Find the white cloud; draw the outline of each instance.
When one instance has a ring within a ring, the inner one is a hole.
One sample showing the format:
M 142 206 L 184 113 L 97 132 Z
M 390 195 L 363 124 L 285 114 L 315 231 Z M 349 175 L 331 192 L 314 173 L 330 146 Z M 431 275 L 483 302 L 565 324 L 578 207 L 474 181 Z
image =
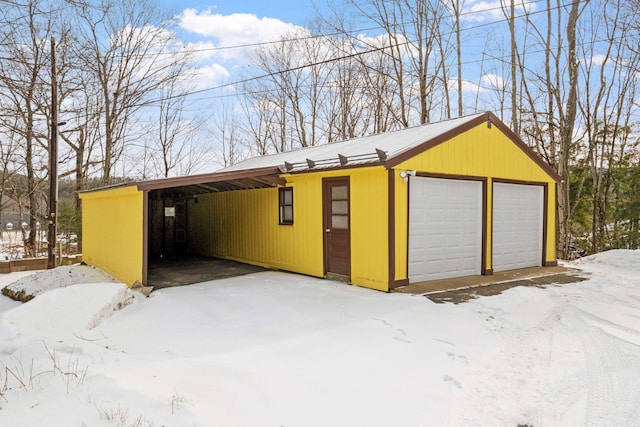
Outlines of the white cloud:
M 606 61 L 612 59 L 603 54 L 594 54 L 591 58 L 591 63 L 595 65 L 601 65 L 605 64 Z
M 484 88 L 476 82 L 472 82 L 467 80 L 462 80 L 462 88 L 463 92 L 473 93 L 486 91 L 486 88 Z M 457 79 L 453 78 L 448 80 L 448 86 L 450 91 L 457 90 Z
M 392 40 L 388 34 L 382 34 L 374 36 L 369 36 L 365 34 L 361 34 L 357 36 L 357 39 L 364 48 L 368 49 L 377 48 L 388 47 L 395 44 L 396 42 L 401 44 L 409 41 L 401 34 L 396 34 L 397 40 Z
M 467 80 L 463 80 L 462 85 L 462 90 L 465 92 L 470 92 L 474 93 L 479 92 L 486 92 L 498 89 L 502 89 L 506 83 L 502 76 L 495 74 L 486 74 L 481 76 L 479 82 L 475 82 Z M 448 80 L 449 88 L 453 89 L 457 87 L 457 80 L 453 78 Z
M 239 13 L 224 15 L 214 13 L 210 10 L 200 11 L 193 9 L 186 9 L 178 17 L 180 27 L 192 33 L 202 36 L 214 38 L 218 41 L 218 46 L 234 46 L 276 40 L 285 34 L 294 31 L 300 27 L 282 21 L 278 19 L 265 17 L 259 19 L 255 14 Z
M 219 64 L 206 65 L 195 70 L 195 76 L 190 82 L 196 86 L 194 89 L 198 90 L 199 89 L 208 88 L 218 86 L 226 81 L 230 77 L 230 73 L 226 68 Z
M 486 74 L 481 77 L 480 85 L 487 89 L 502 89 L 506 84 L 504 79 L 502 76 L 495 74 Z
M 197 42 L 184 43 L 184 48 L 189 52 L 194 61 L 205 60 L 217 56 L 217 47 L 215 43 L 207 41 L 197 41 Z
M 502 7 L 509 11 L 509 4 L 500 0 L 488 1 L 483 0 L 479 1 L 471 0 L 464 3 L 462 13 L 462 19 L 466 21 L 475 22 L 493 21 L 498 20 L 505 19 Z M 536 10 L 536 5 L 534 1 L 521 0 L 515 3 L 515 11 L 516 17 L 522 15 L 526 11 L 531 12 Z

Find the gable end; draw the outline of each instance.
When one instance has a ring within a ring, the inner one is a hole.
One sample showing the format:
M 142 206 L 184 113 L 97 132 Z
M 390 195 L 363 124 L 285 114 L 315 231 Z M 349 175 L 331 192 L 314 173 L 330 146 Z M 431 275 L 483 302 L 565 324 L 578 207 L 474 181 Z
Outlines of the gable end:
M 385 168 L 390 169 L 411 158 L 416 156 L 457 136 L 474 128 L 483 123 L 487 123 L 488 126 L 494 125 L 531 159 L 553 179 L 557 182 L 561 182 L 561 178 L 553 168 L 545 162 L 530 148 L 507 126 L 496 116 L 490 112 L 486 113 L 456 128 L 444 133 L 413 147 L 390 158 L 385 162 Z

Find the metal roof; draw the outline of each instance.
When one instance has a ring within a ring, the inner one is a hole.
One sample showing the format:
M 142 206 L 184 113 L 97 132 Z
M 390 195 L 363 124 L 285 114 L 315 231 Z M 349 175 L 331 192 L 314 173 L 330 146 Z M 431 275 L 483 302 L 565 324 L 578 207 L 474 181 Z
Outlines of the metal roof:
M 457 129 L 465 128 L 466 124 L 483 121 L 488 113 L 481 113 L 468 116 L 367 136 L 352 139 L 318 146 L 303 148 L 281 153 L 254 157 L 221 170 L 225 172 L 267 167 L 280 167 L 283 172 L 298 172 L 364 165 L 381 164 L 425 143 L 447 134 Z
M 135 183 L 139 189 L 144 191 L 161 190 L 172 188 L 180 188 L 183 193 L 187 193 L 196 194 L 214 192 L 244 189 L 249 189 L 271 187 L 285 184 L 285 180 L 279 177 L 280 173 L 279 168 L 273 167 L 266 167 L 256 169 L 232 171 L 221 171 L 205 174 L 152 180 Z
M 236 190 L 274 187 L 287 183 L 284 179 L 280 177 L 281 171 L 276 166 L 256 169 L 233 171 L 222 171 L 211 173 L 187 176 L 164 178 L 151 180 L 130 182 L 82 191 L 82 193 L 88 193 L 117 188 L 135 186 L 142 191 L 161 191 L 165 194 L 172 195 L 190 196 L 200 194 Z

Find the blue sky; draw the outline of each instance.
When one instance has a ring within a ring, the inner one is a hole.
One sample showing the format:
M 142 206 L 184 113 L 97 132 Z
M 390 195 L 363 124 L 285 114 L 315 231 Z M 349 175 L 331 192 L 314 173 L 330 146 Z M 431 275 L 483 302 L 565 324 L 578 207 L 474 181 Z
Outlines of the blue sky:
M 223 0 L 216 2 L 193 0 L 166 0 L 158 3 L 178 12 L 190 8 L 201 10 L 205 10 L 210 9 L 214 12 L 224 15 L 229 15 L 233 13 L 242 13 L 255 14 L 258 18 L 267 17 L 276 18 L 288 23 L 303 25 L 315 14 L 313 3 L 311 0 L 280 0 L 276 1 L 254 0 L 245 0 L 241 1 L 227 0 Z
M 274 2 L 268 2 L 256 0 L 246 1 L 237 1 L 223 0 L 217 3 L 212 3 L 195 0 L 166 0 L 158 3 L 159 7 L 165 8 L 174 13 L 177 25 L 175 29 L 178 40 L 178 46 L 186 45 L 197 54 L 193 66 L 196 71 L 196 78 L 191 80 L 191 90 L 197 91 L 209 88 L 215 88 L 241 79 L 242 70 L 251 64 L 252 49 L 248 48 L 218 49 L 236 46 L 241 46 L 277 40 L 286 34 L 306 32 L 305 25 L 316 15 L 312 0 L 282 0 Z
M 328 0 L 281 0 L 268 2 L 263 0 L 246 0 L 242 1 L 224 0 L 213 2 L 194 0 L 164 0 L 158 4 L 175 12 L 178 25 L 177 33 L 179 41 L 198 52 L 198 60 L 195 65 L 198 70 L 198 76 L 194 90 L 216 87 L 242 79 L 237 71 L 249 65 L 251 54 L 250 49 L 218 49 L 222 47 L 240 46 L 278 40 L 285 34 L 289 35 L 295 31 L 308 31 L 304 27 L 316 14 L 316 7 L 327 7 Z M 498 0 L 466 0 L 463 26 L 472 26 L 489 21 L 499 21 L 504 19 Z M 500 85 L 501 78 L 489 72 L 484 82 L 490 86 Z M 477 48 L 478 52 L 483 51 L 482 43 L 486 43 L 482 35 L 499 27 L 481 29 Z M 472 73 L 475 89 L 478 79 L 476 65 L 468 66 L 474 69 Z M 465 31 L 465 45 L 469 46 L 477 34 L 472 37 Z M 536 3 L 542 0 L 533 0 L 531 7 Z M 472 53 L 467 51 L 465 56 L 469 57 Z M 465 70 L 468 76 L 470 70 Z M 471 81 L 464 86 L 471 85 Z
M 177 43 L 173 44 L 169 49 L 182 50 L 185 46 L 195 55 L 190 65 L 193 73 L 185 80 L 187 90 L 191 93 L 185 106 L 188 113 L 203 114 L 209 117 L 223 110 L 233 110 L 236 98 L 242 89 L 241 82 L 247 78 L 265 73 L 253 67 L 256 44 L 279 40 L 284 36 L 309 35 L 309 30 L 305 27 L 316 15 L 315 6 L 325 6 L 330 0 L 283 0 L 268 2 L 261 0 L 236 1 L 224 0 L 212 3 L 195 0 L 165 0 L 158 3 L 160 7 L 170 9 L 175 15 Z M 507 25 L 499 0 L 465 0 L 462 19 L 463 55 L 462 73 L 465 104 L 465 113 L 488 109 L 496 111 L 504 108 L 504 97 L 509 88 L 508 51 L 505 47 L 508 40 Z M 524 0 L 525 4 L 518 9 L 517 14 L 521 15 L 523 8 L 536 13 L 532 18 L 544 21 L 545 0 Z M 533 69 L 541 67 L 542 63 L 537 63 L 535 49 L 528 57 L 527 67 Z M 450 87 L 454 87 L 457 70 L 452 66 L 449 71 Z M 516 21 L 517 32 L 523 37 L 524 18 Z M 358 35 L 370 39 L 374 44 L 376 34 Z M 456 98 L 456 94 L 452 89 L 451 94 Z

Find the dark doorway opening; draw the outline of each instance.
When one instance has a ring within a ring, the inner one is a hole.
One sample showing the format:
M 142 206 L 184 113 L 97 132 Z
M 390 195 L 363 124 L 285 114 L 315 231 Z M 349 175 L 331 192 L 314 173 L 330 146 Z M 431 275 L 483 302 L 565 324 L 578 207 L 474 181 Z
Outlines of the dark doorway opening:
M 155 264 L 187 255 L 187 207 L 186 198 L 160 192 L 151 192 L 149 196 L 148 205 L 148 236 L 149 240 L 148 253 L 150 264 Z
M 238 191 L 281 186 L 286 184 L 286 180 L 280 177 L 281 173 L 280 167 L 269 167 L 246 170 L 230 171 L 180 177 L 151 180 L 138 183 L 138 189 L 146 193 L 144 199 L 145 213 L 144 220 L 143 265 L 142 280 L 144 285 L 162 287 L 193 283 L 263 270 L 262 268 L 222 259 L 217 259 L 195 254 L 194 244 L 199 238 L 196 231 L 190 231 L 189 207 L 199 202 L 198 197 L 204 194 L 228 191 Z
M 147 276 L 146 284 L 156 289 L 185 285 L 232 277 L 264 271 L 264 268 L 234 261 L 210 257 L 189 253 L 188 214 L 188 205 L 197 201 L 197 196 L 182 193 L 177 189 L 166 189 L 149 192 L 148 203 L 148 253 Z

